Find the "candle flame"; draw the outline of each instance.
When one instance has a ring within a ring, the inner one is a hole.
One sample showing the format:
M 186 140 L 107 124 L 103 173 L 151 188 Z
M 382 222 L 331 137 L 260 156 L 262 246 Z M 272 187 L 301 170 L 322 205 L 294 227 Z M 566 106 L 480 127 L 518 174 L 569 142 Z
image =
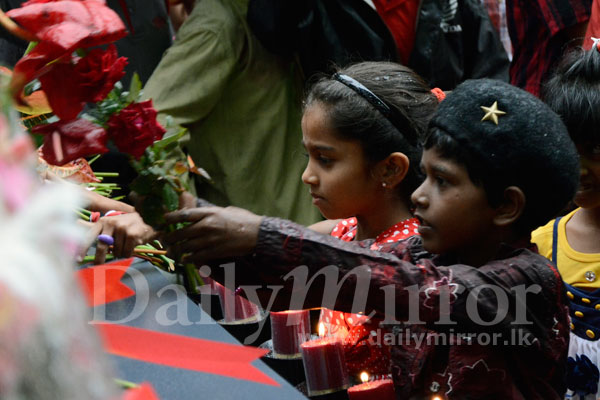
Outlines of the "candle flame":
M 318 327 L 318 335 L 321 337 L 325 336 L 325 329 L 326 331 L 325 325 L 321 322 L 319 322 Z
M 438 396 L 435 396 L 431 399 L 434 400 L 442 400 L 442 398 Z
M 366 383 L 369 379 L 369 374 L 366 372 L 362 372 L 360 375 L 360 380 L 364 383 Z

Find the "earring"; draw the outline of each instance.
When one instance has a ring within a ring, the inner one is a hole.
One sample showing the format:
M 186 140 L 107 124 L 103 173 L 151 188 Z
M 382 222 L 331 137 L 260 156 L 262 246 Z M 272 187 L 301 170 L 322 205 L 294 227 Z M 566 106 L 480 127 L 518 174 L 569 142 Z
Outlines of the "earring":
M 387 183 L 386 182 L 382 182 L 382 187 L 386 188 L 387 187 Z

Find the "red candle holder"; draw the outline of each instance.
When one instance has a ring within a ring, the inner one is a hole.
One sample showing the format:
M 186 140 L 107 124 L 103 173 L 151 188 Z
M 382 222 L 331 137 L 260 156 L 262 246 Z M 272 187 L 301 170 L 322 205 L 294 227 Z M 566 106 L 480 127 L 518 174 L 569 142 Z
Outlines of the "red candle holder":
M 382 379 L 380 380 L 368 381 L 364 383 L 350 387 L 348 390 L 348 394 L 349 400 L 394 400 L 396 399 L 393 381 L 390 379 Z
M 333 337 L 323 337 L 300 344 L 305 374 L 308 394 L 310 396 L 319 396 L 343 390 L 348 388 L 349 382 L 344 355 L 342 342 L 339 338 Z
M 299 358 L 301 355 L 300 345 L 310 339 L 311 328 L 310 321 L 310 314 L 309 310 L 290 310 L 279 312 L 270 312 L 271 324 L 271 333 L 273 352 L 274 357 L 279 358 Z
M 235 292 L 227 288 L 215 281 L 214 286 L 219 296 L 223 313 L 223 318 L 226 323 L 235 322 L 250 322 L 258 320 L 262 314 L 261 308 Z

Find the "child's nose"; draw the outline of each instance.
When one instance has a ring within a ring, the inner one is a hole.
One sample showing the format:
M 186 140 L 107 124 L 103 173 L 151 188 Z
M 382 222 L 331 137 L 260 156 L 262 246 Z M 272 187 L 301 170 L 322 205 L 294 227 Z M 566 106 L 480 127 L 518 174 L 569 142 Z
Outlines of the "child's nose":
M 423 208 L 427 206 L 427 199 L 424 193 L 423 186 L 424 185 L 421 185 L 413 192 L 411 196 L 411 200 L 415 207 L 419 208 Z
M 309 163 L 305 169 L 302 174 L 302 180 L 304 184 L 311 185 L 316 185 L 318 182 L 318 178 L 312 171 Z

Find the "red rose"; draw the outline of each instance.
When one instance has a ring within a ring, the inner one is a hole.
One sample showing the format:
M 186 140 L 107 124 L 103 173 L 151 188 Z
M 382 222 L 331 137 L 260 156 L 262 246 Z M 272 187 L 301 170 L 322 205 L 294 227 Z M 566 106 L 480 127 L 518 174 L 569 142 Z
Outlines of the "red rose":
M 117 114 L 113 114 L 108 122 L 108 135 L 121 152 L 131 154 L 138 160 L 144 153 L 145 149 L 156 141 L 161 139 L 166 131 L 156 120 L 157 111 L 152 107 L 152 101 L 149 100 L 141 103 L 133 103 L 123 109 Z
M 42 156 L 45 161 L 52 165 L 62 165 L 78 158 L 107 152 L 106 144 L 108 137 L 104 128 L 85 119 L 78 119 L 65 122 L 61 121 L 49 124 L 39 125 L 33 128 L 31 132 L 45 135 L 42 147 Z
M 96 102 L 102 100 L 111 91 L 115 84 L 126 73 L 122 70 L 127 63 L 126 57 L 118 57 L 115 45 L 110 45 L 107 50 L 97 48 L 92 50 L 83 58 L 73 57 L 67 61 L 55 62 L 47 72 L 39 77 L 43 89 L 54 113 L 62 120 L 75 119 L 83 108 L 86 102 Z
M 118 57 L 116 46 L 112 44 L 105 50 L 98 48 L 92 50 L 84 57 L 78 60 L 75 66 L 80 93 L 84 102 L 97 102 L 103 100 L 112 89 L 115 83 L 125 75 L 124 68 L 127 64 L 127 59 L 124 57 Z

